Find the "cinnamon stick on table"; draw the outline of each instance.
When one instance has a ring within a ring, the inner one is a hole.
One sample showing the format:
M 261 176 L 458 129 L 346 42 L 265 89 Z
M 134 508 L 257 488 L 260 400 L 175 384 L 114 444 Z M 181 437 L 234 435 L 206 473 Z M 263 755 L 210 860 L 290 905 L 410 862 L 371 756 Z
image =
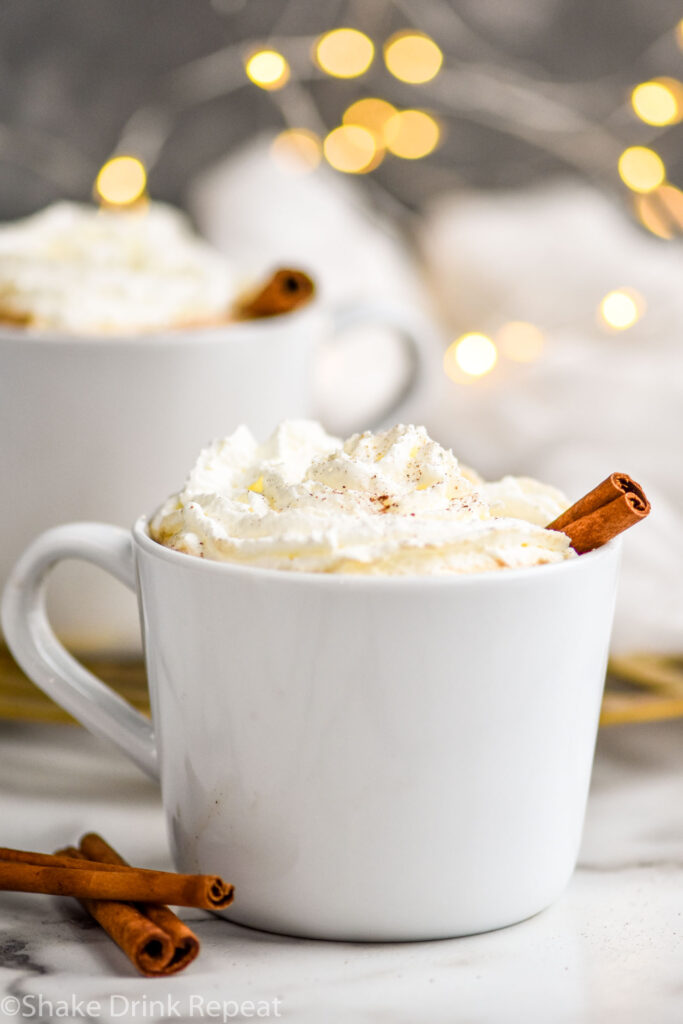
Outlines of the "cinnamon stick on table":
M 199 940 L 189 927 L 172 911 L 166 906 L 145 902 L 130 910 L 137 918 L 141 918 L 141 929 L 144 922 L 158 928 L 171 943 L 172 949 L 170 957 L 156 973 L 174 973 L 182 969 L 196 957 L 199 951 Z M 100 836 L 94 833 L 89 833 L 81 837 L 79 854 L 94 861 L 115 865 L 128 866 L 122 857 Z M 93 914 L 108 931 L 101 918 Z M 119 914 L 117 920 L 121 919 L 125 915 Z M 117 942 L 116 936 L 109 932 Z M 130 956 L 126 947 L 122 947 Z
M 198 952 L 199 945 L 188 955 L 178 955 L 172 936 L 149 917 L 130 903 L 107 900 L 81 899 L 79 901 L 86 912 L 90 914 L 128 957 L 139 972 L 149 977 L 172 974 L 180 970 L 190 962 Z M 70 847 L 58 852 L 65 859 L 76 859 L 87 862 L 85 855 L 78 849 Z
M 0 889 L 74 896 L 124 951 L 141 973 L 151 977 L 171 974 L 183 969 L 195 958 L 199 950 L 199 941 L 192 931 L 164 904 L 173 903 L 213 910 L 225 908 L 233 900 L 233 888 L 217 876 L 187 875 L 131 867 L 98 835 L 89 833 L 82 837 L 80 850 L 69 846 L 53 855 L 0 847 Z
M 232 901 L 234 888 L 217 876 L 182 874 L 86 861 L 60 856 L 4 849 L 0 851 L 0 890 L 31 892 L 91 899 L 104 899 L 179 905 L 210 910 L 225 909 Z
M 314 284 L 310 277 L 301 271 L 287 268 L 276 271 L 265 285 L 254 294 L 239 302 L 233 312 L 234 319 L 247 320 L 271 317 L 291 312 L 307 303 L 314 296 Z
M 644 519 L 650 512 L 651 506 L 641 486 L 625 473 L 613 473 L 549 524 L 547 529 L 563 532 L 570 538 L 573 547 L 580 555 L 603 545 L 620 533 Z
M 51 854 L 0 847 L 0 863 L 4 861 L 50 867 L 65 867 L 75 869 L 93 870 L 89 863 L 87 858 L 85 863 L 74 863 L 73 857 L 65 850 L 74 848 L 70 847 L 55 854 Z M 172 874 L 172 873 L 157 872 L 153 869 L 116 865 L 110 863 L 98 862 L 97 871 L 110 872 L 120 872 L 126 870 L 140 875 L 155 874 Z

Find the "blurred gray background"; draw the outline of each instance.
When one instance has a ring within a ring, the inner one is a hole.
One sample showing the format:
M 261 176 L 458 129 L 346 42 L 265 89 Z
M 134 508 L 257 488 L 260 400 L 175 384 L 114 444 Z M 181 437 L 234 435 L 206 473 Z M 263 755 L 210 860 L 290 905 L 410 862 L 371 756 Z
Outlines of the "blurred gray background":
M 581 172 L 591 174 L 618 189 L 613 162 L 600 147 L 603 127 L 626 145 L 648 141 L 653 131 L 635 121 L 627 105 L 631 86 L 654 75 L 680 75 L 681 57 L 672 29 L 683 12 L 674 0 L 422 0 L 415 2 L 303 0 L 3 0 L 0 9 L 0 218 L 24 215 L 59 197 L 87 199 L 97 170 L 117 144 L 123 125 L 138 108 L 151 104 L 164 122 L 164 140 L 150 172 L 150 194 L 182 205 L 186 184 L 196 172 L 243 142 L 259 128 L 282 126 L 282 115 L 272 96 L 245 81 L 229 93 L 188 105 L 186 96 L 174 105 L 174 73 L 186 63 L 241 41 L 314 35 L 337 25 L 355 25 L 380 42 L 396 29 L 413 25 L 431 33 L 444 50 L 448 67 L 482 71 L 492 86 L 530 85 L 535 94 L 566 105 L 599 126 L 594 144 L 580 132 Z M 504 105 L 501 113 L 448 112 L 444 143 L 434 155 L 419 162 L 388 160 L 374 173 L 387 191 L 409 207 L 418 207 L 423 198 L 462 182 L 492 187 L 521 184 L 574 167 L 551 145 L 539 144 L 537 129 L 519 131 Z M 394 102 L 418 105 L 420 92 L 392 80 L 379 57 L 364 78 L 343 80 L 321 76 L 306 83 L 326 124 L 334 127 L 348 103 L 363 95 L 389 96 Z M 675 183 L 681 185 L 680 135 L 675 128 L 657 134 L 657 146 Z M 551 140 L 566 132 L 567 126 L 553 123 L 553 106 L 543 113 Z M 426 106 L 445 115 L 449 97 L 424 94 Z M 242 77 L 242 57 L 235 48 L 223 58 Z M 525 119 L 523 96 L 519 102 L 519 122 Z M 442 90 L 448 90 L 448 80 L 440 76 Z

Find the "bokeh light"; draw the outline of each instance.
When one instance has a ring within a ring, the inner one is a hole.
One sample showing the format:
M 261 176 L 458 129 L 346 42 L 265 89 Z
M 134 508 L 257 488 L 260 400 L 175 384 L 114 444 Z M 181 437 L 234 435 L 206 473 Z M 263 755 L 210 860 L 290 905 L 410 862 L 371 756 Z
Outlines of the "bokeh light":
M 636 215 L 640 221 L 650 232 L 663 239 L 671 239 L 683 233 L 683 191 L 670 184 L 664 184 L 650 193 L 634 196 L 634 206 Z
M 413 84 L 420 84 L 430 81 L 438 74 L 443 62 L 443 53 L 435 42 L 426 34 L 409 30 L 396 33 L 384 45 L 384 57 L 386 65 L 391 74 L 401 81 Z
M 491 371 L 496 364 L 498 356 L 495 344 L 489 337 L 483 334 L 474 332 L 465 334 L 451 343 L 445 353 L 443 363 L 446 374 L 453 380 L 461 379 L 459 371 L 469 376 L 480 377 Z
M 366 173 L 376 167 L 382 158 L 382 150 L 377 145 L 374 134 L 366 128 L 357 125 L 350 124 L 339 126 L 331 131 L 324 140 L 323 147 L 324 155 L 327 161 L 334 169 L 346 173 Z
M 633 90 L 631 96 L 631 102 L 636 115 L 645 123 L 656 126 L 663 126 L 676 123 L 680 120 L 683 112 L 683 86 L 676 79 L 664 78 L 659 78 L 637 85 Z
M 408 109 L 396 113 L 386 123 L 384 133 L 387 148 L 393 154 L 404 159 L 418 159 L 426 156 L 436 148 L 440 138 L 440 127 L 436 120 L 426 112 L 414 109 Z
M 318 64 L 325 72 L 336 77 L 345 78 L 356 77 L 365 73 L 371 64 L 374 57 L 374 44 L 366 34 L 353 28 L 338 28 L 324 34 L 317 42 L 315 49 L 315 58 Z
M 541 330 L 532 323 L 520 321 L 510 321 L 502 326 L 496 333 L 495 341 L 502 354 L 514 361 L 526 363 L 535 361 L 541 355 L 544 345 L 544 336 Z
M 284 56 L 275 50 L 262 50 L 253 54 L 247 61 L 245 68 L 247 76 L 253 83 L 266 90 L 276 90 L 282 88 L 287 82 L 290 76 L 290 68 Z
M 122 155 L 114 157 L 105 163 L 99 172 L 95 185 L 95 191 L 100 200 L 108 204 L 122 206 L 134 203 L 145 194 L 147 179 L 145 168 L 141 161 L 133 156 Z
M 388 122 L 397 112 L 395 106 L 389 102 L 379 98 L 368 97 L 356 101 L 347 108 L 342 117 L 343 124 L 353 124 L 361 126 L 374 133 L 378 142 L 384 145 L 386 127 Z
M 618 167 L 620 176 L 626 185 L 634 191 L 644 193 L 649 192 L 661 185 L 666 175 L 666 170 L 663 162 L 657 153 L 648 147 L 634 146 L 626 149 L 619 158 Z
M 293 174 L 301 174 L 310 172 L 318 166 L 322 158 L 322 144 L 319 136 L 315 133 L 306 129 L 289 129 L 278 134 L 271 144 L 270 155 L 279 166 L 286 171 Z
M 683 17 L 677 24 L 675 32 L 676 39 L 680 49 L 683 50 Z
M 609 292 L 602 300 L 599 307 L 599 316 L 603 324 L 613 330 L 618 331 L 627 329 L 634 325 L 641 317 L 645 308 L 645 302 L 641 295 L 633 289 L 627 288 L 621 288 Z

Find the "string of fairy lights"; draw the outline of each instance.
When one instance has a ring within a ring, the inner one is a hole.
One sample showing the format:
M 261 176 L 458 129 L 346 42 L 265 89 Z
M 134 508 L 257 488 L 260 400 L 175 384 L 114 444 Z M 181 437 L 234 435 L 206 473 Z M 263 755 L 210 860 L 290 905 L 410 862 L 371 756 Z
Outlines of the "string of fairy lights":
M 267 46 L 247 43 L 237 48 L 242 70 L 235 74 L 235 45 L 178 69 L 170 81 L 168 110 L 161 114 L 159 104 L 137 112 L 125 126 L 113 156 L 101 167 L 94 189 L 101 203 L 118 207 L 140 203 L 146 197 L 147 173 L 158 157 L 177 112 L 219 95 L 225 95 L 250 85 L 269 93 L 285 124 L 271 145 L 271 159 L 298 173 L 310 173 L 323 162 L 341 174 L 370 175 L 386 160 L 422 161 L 437 150 L 447 130 L 449 117 L 463 116 L 456 88 L 436 90 L 440 78 L 459 71 L 430 34 L 409 25 L 378 43 L 360 28 L 342 25 L 313 38 L 270 36 Z M 630 123 L 647 126 L 651 136 L 644 144 L 627 145 L 601 125 L 592 126 L 580 113 L 554 98 L 550 109 L 566 115 L 568 124 L 594 132 L 596 159 L 612 161 L 611 168 L 595 167 L 623 183 L 630 208 L 643 227 L 661 239 L 673 239 L 683 233 L 683 191 L 668 180 L 665 162 L 653 146 L 658 133 L 683 121 L 683 83 L 675 78 L 662 76 L 635 84 L 629 95 Z M 474 330 L 454 340 L 444 355 L 444 370 L 453 380 L 478 379 L 491 372 L 502 358 L 521 363 L 536 361 L 544 351 L 543 327 L 516 320 L 503 324 L 493 336 Z M 393 81 L 403 98 L 411 87 L 417 100 L 440 97 L 438 114 L 423 101 L 407 106 L 378 95 L 360 95 L 343 110 L 337 124 L 325 125 L 315 102 L 313 86 L 318 78 L 361 80 L 380 64 L 387 95 Z M 600 300 L 595 318 L 606 333 L 627 331 L 646 314 L 646 299 L 631 287 L 618 285 Z M 528 116 L 527 124 L 518 126 L 520 136 L 540 145 L 545 137 Z M 683 51 L 683 18 L 670 30 L 679 50 Z M 535 92 L 526 80 L 526 101 L 543 94 L 541 87 Z M 549 151 L 561 156 L 568 148 L 549 145 Z M 501 95 L 506 83 L 491 79 Z M 519 91 L 519 80 L 507 85 Z
M 447 348 L 443 362 L 445 373 L 454 381 L 461 382 L 465 379 L 477 379 L 491 372 L 497 364 L 500 356 L 515 363 L 534 363 L 542 354 L 545 343 L 544 332 L 533 323 L 522 321 L 510 321 L 502 324 L 493 337 L 479 332 L 468 332 L 455 339 Z M 620 287 L 609 292 L 601 299 L 596 311 L 596 321 L 599 328 L 607 334 L 617 334 L 630 328 L 644 315 L 646 308 L 645 299 L 637 290 L 629 287 Z

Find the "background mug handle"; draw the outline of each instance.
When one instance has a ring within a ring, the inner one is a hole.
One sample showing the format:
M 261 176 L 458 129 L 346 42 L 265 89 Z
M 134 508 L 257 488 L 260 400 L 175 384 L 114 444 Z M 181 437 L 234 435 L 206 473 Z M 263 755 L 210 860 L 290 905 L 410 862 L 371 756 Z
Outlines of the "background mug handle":
M 30 679 L 96 736 L 112 741 L 151 777 L 158 780 L 159 772 L 154 734 L 150 721 L 83 666 L 67 651 L 54 634 L 46 614 L 45 595 L 46 578 L 54 565 L 63 559 L 76 558 L 93 564 L 110 573 L 133 591 L 138 592 L 132 537 L 129 531 L 111 525 L 84 522 L 58 526 L 39 535 L 26 550 L 14 568 L 6 585 L 2 605 L 2 627 L 6 641 L 15 659 Z
M 404 407 L 408 401 L 425 381 L 427 369 L 437 349 L 434 337 L 434 330 L 425 315 L 415 308 L 401 305 L 388 299 L 367 299 L 339 306 L 332 310 L 332 340 L 334 344 L 341 343 L 345 332 L 358 326 L 371 325 L 390 327 L 396 331 L 396 339 L 405 353 L 407 366 L 404 378 L 395 394 L 378 410 L 368 415 L 362 429 L 375 429 L 391 418 L 396 422 L 401 421 Z

